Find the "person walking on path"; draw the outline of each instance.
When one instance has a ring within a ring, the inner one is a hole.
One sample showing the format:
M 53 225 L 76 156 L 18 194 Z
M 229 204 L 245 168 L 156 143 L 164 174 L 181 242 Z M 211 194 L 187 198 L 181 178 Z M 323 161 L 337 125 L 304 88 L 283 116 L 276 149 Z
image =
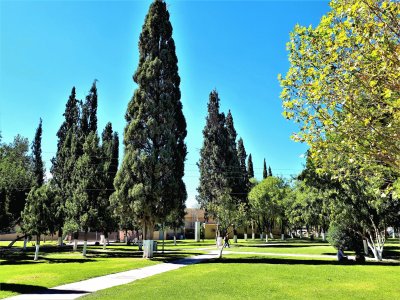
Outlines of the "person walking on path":
M 229 239 L 229 234 L 227 233 L 224 238 L 224 246 L 222 247 L 226 248 L 226 247 L 230 248 Z

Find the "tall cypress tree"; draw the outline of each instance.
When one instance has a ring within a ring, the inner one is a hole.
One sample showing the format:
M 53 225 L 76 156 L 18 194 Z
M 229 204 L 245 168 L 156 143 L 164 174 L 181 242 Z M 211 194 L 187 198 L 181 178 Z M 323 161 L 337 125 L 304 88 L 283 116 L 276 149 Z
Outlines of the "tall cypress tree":
M 74 86 L 67 102 L 64 114 L 65 119 L 57 133 L 58 140 L 56 156 L 52 160 L 52 165 L 51 172 L 53 176 L 52 183 L 56 187 L 59 197 L 57 197 L 59 203 L 54 206 L 56 210 L 55 215 L 57 228 L 59 237 L 59 244 L 62 245 L 62 231 L 65 220 L 65 201 L 72 196 L 71 179 L 71 175 L 74 169 L 75 164 L 78 157 L 78 148 L 79 110 L 78 101 L 76 98 L 76 93 Z
M 251 152 L 248 157 L 247 168 L 248 177 L 250 178 L 254 178 L 254 170 L 253 165 Z
M 71 174 L 71 185 L 72 197 L 69 197 L 66 202 L 66 213 L 67 219 L 66 224 L 66 228 L 71 231 L 78 232 L 81 228 L 84 232 L 84 242 L 83 255 L 86 256 L 87 238 L 87 234 L 90 228 L 99 229 L 101 220 L 97 217 L 101 208 L 102 201 L 106 196 L 105 180 L 103 170 L 101 150 L 99 144 L 99 138 L 97 132 L 97 93 L 96 82 L 95 80 L 86 98 L 85 103 L 81 104 L 81 111 L 78 130 L 76 133 L 76 147 L 78 151 L 77 159 Z
M 242 202 L 247 202 L 247 194 L 249 190 L 249 178 L 246 167 L 246 160 L 247 156 L 242 137 L 238 141 L 238 158 L 240 166 L 240 170 L 239 177 L 240 181 L 239 184 L 240 190 L 239 194 Z
M 54 191 L 48 186 L 43 186 L 44 180 L 44 165 L 42 159 L 41 139 L 42 137 L 42 119 L 40 119 L 39 125 L 36 131 L 34 140 L 32 144 L 33 170 L 35 181 L 34 185 L 28 195 L 26 203 L 23 212 L 21 213 L 22 221 L 21 227 L 24 233 L 28 235 L 36 235 L 36 248 L 34 260 L 38 260 L 39 247 L 40 243 L 40 235 L 46 232 L 53 232 L 54 221 L 52 207 L 53 209 L 56 198 Z
M 226 151 L 227 147 L 225 123 L 225 118 L 224 114 L 219 112 L 219 104 L 220 100 L 216 91 L 215 90 L 210 93 L 208 105 L 208 114 L 206 118 L 206 124 L 203 130 L 203 145 L 200 151 L 200 159 L 198 163 L 200 174 L 200 183 L 198 189 L 199 194 L 197 199 L 201 207 L 205 209 L 207 214 L 214 218 L 218 216 L 210 209 L 210 205 L 217 205 L 220 200 L 222 190 L 226 188 L 228 184 L 226 177 Z
M 45 171 L 43 162 L 42 157 L 41 141 L 42 137 L 42 119 L 40 118 L 39 126 L 38 127 L 36 131 L 34 140 L 31 147 L 32 151 L 33 161 L 33 171 L 34 173 L 36 186 L 39 187 L 43 185 L 44 181 L 44 175 Z
M 115 180 L 116 196 L 125 206 L 132 209 L 133 216 L 140 221 L 145 239 L 151 240 L 155 223 L 164 220 L 170 211 L 181 204 L 186 196 L 186 190 L 182 179 L 184 172 L 184 162 L 186 155 L 186 146 L 184 142 L 186 135 L 186 123 L 182 110 L 179 75 L 174 41 L 172 37 L 172 29 L 165 1 L 157 0 L 151 4 L 143 26 L 139 42 L 139 65 L 133 77 L 138 86 L 132 99 L 129 103 L 125 117 L 127 122 L 124 133 L 124 141 L 125 149 L 123 162 Z
M 232 197 L 233 197 L 239 200 L 241 197 L 243 184 L 242 179 L 241 169 L 236 142 L 237 133 L 236 132 L 232 115 L 229 109 L 225 122 L 225 126 L 227 135 L 227 150 L 225 154 L 226 166 L 225 175 L 228 180 L 228 187 L 230 188 Z
M 271 167 L 269 165 L 268 170 L 268 176 L 273 176 L 272 173 Z
M 110 204 L 110 197 L 114 189 L 113 183 L 115 178 L 118 166 L 118 157 L 119 141 L 117 132 L 113 132 L 112 125 L 109 121 L 105 127 L 102 134 L 101 156 L 103 176 L 104 183 L 101 185 L 104 190 L 103 196 L 99 205 L 99 212 L 98 216 L 99 220 L 99 228 L 104 234 L 105 238 L 107 238 L 109 232 L 115 230 L 117 221 L 113 214 L 114 207 Z
M 97 109 L 98 105 L 96 79 L 94 81 L 88 95 L 87 94 L 85 103 L 81 104 L 82 108 L 81 119 L 80 123 L 81 125 L 81 130 L 84 136 L 87 136 L 91 132 L 97 132 Z
M 268 173 L 266 163 L 266 161 L 264 157 L 263 166 L 263 179 L 264 179 L 268 177 Z

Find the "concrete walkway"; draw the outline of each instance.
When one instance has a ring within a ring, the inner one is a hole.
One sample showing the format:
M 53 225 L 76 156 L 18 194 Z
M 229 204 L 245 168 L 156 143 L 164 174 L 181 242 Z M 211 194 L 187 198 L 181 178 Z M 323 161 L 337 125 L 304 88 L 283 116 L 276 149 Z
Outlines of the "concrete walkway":
M 55 287 L 35 293 L 29 294 L 22 294 L 17 296 L 5 298 L 11 300 L 63 300 L 76 299 L 84 295 L 108 288 L 125 284 L 154 275 L 169 271 L 215 258 L 218 256 L 217 252 L 212 252 L 209 254 L 205 254 L 182 259 L 172 262 L 159 264 L 155 265 L 108 275 L 97 277 L 90 279 Z

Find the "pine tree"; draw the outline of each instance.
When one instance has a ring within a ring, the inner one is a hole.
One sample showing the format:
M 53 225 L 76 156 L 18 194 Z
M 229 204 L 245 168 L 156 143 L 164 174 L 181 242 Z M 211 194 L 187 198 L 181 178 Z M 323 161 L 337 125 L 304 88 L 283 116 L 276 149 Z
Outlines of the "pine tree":
M 269 165 L 268 170 L 268 176 L 273 176 L 272 173 L 271 167 Z
M 184 162 L 186 155 L 186 146 L 184 142 L 187 132 L 180 99 L 180 78 L 178 74 L 177 60 L 169 15 L 165 1 L 154 1 L 150 6 L 140 37 L 139 46 L 139 65 L 133 77 L 138 86 L 132 99 L 129 103 L 125 117 L 127 122 L 124 134 L 125 153 L 121 168 L 118 172 L 115 181 L 116 197 L 126 209 L 131 209 L 134 217 L 140 221 L 145 239 L 151 241 L 155 223 L 163 221 L 171 210 L 182 204 L 186 195 L 186 190 L 182 179 L 184 172 Z M 144 253 L 144 257 L 153 255 L 150 253 Z
M 247 171 L 249 179 L 252 178 L 254 178 L 254 170 L 253 165 L 251 152 L 248 157 L 247 168 L 248 168 Z
M 263 167 L 263 179 L 267 178 L 268 177 L 268 173 L 266 164 L 266 160 L 264 158 Z
M 52 160 L 52 165 L 51 172 L 53 176 L 52 183 L 57 189 L 59 203 L 54 207 L 56 208 L 55 217 L 58 233 L 59 241 L 59 245 L 62 245 L 62 236 L 65 219 L 65 201 L 72 197 L 71 176 L 78 157 L 79 147 L 78 139 L 79 113 L 78 101 L 76 98 L 76 92 L 74 86 L 67 102 L 64 114 L 65 120 L 58 131 L 57 134 L 58 139 L 56 156 Z
M 41 138 L 42 140 L 42 119 L 40 118 L 39 126 L 38 127 L 36 131 L 35 137 L 31 148 L 32 149 L 33 163 L 33 171 L 34 173 L 36 186 L 39 187 L 43 185 L 44 181 L 44 175 L 45 171 L 44 166 L 42 159 Z

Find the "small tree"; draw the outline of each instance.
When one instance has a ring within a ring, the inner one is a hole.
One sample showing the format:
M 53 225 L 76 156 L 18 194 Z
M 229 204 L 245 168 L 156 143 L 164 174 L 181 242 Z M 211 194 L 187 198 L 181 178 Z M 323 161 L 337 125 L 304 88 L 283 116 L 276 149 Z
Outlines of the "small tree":
M 57 193 L 48 185 L 44 185 L 39 187 L 35 186 L 28 195 L 26 204 L 24 209 L 21 215 L 22 217 L 22 229 L 27 235 L 36 235 L 36 249 L 35 253 L 34 260 L 38 260 L 38 256 L 40 244 L 40 235 L 49 232 L 54 232 L 54 215 L 52 210 L 53 204 L 57 200 Z

